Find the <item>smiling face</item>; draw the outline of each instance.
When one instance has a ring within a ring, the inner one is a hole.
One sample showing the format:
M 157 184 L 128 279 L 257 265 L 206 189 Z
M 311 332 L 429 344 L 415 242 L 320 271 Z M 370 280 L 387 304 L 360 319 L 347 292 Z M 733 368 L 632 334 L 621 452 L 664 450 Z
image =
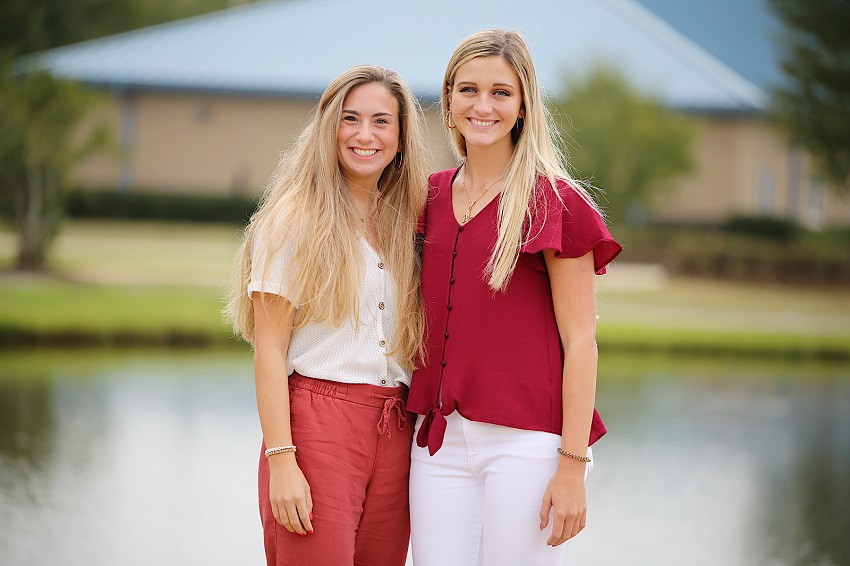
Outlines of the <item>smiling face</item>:
M 371 188 L 376 187 L 382 173 L 386 167 L 396 156 L 400 148 L 399 140 L 400 134 L 399 103 L 386 87 L 379 83 L 370 83 L 354 87 L 344 99 L 337 139 L 339 164 L 345 180 L 362 187 Z
M 468 148 L 502 147 L 513 150 L 510 133 L 518 118 L 522 116 L 522 97 L 519 78 L 505 59 L 500 56 L 488 56 L 471 59 L 458 68 L 449 95 L 452 117 Z

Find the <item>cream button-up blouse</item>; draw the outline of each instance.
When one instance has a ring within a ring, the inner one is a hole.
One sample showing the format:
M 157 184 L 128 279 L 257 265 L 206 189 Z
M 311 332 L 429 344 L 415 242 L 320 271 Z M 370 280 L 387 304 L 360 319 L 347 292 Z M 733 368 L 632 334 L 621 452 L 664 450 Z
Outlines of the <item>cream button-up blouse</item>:
M 351 317 L 336 327 L 327 322 L 309 322 L 292 332 L 287 358 L 287 370 L 289 375 L 295 372 L 308 377 L 346 383 L 361 383 L 392 387 L 410 384 L 411 372 L 402 367 L 395 356 L 389 356 L 395 331 L 395 289 L 391 275 L 378 255 L 362 236 L 359 243 L 364 270 L 359 296 L 359 324 Z M 252 299 L 255 292 L 271 293 L 287 298 L 288 271 L 295 250 L 286 246 L 273 256 L 270 264 L 264 274 L 266 255 L 266 241 L 256 232 L 251 250 L 252 264 L 248 293 Z

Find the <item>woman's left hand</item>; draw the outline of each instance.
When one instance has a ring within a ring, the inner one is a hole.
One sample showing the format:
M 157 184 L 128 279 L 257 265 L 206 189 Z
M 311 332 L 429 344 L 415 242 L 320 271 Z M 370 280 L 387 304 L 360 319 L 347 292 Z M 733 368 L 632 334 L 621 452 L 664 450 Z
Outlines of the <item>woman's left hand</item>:
M 552 516 L 552 533 L 547 541 L 548 545 L 557 546 L 577 535 L 586 526 L 586 492 L 584 476 L 585 464 L 577 461 L 562 461 L 553 477 L 550 481 L 545 493 L 540 513 L 540 530 L 544 530 L 548 526 L 551 512 Z

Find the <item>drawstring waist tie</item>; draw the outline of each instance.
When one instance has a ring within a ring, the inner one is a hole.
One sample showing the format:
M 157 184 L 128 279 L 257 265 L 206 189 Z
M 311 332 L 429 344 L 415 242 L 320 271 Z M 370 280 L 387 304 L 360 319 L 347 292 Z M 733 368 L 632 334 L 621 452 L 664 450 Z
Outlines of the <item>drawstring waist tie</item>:
M 408 387 L 403 385 L 395 387 L 385 387 L 369 384 L 351 384 L 313 378 L 294 373 L 288 377 L 290 387 L 304 389 L 315 393 L 367 406 L 381 409 L 381 414 L 377 424 L 379 434 L 386 434 L 391 438 L 391 431 L 392 415 L 395 411 L 396 421 L 396 427 L 400 430 L 405 430 L 408 419 L 406 408 L 406 401 L 408 393 Z

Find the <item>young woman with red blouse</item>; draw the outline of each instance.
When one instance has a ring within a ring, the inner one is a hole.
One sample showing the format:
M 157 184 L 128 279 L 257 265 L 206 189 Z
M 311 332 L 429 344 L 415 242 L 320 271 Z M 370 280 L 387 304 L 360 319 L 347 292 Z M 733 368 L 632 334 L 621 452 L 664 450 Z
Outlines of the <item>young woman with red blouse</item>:
M 420 229 L 423 240 L 422 290 L 426 319 L 425 365 L 414 372 L 407 408 L 419 414 L 411 460 L 410 491 L 413 559 L 416 566 L 561 565 L 566 541 L 583 530 L 586 520 L 585 477 L 593 460 L 589 446 L 606 432 L 594 408 L 597 365 L 595 276 L 622 250 L 609 232 L 596 205 L 580 184 L 569 177 L 544 103 L 527 46 L 519 34 L 488 29 L 464 39 L 449 61 L 442 88 L 443 117 L 461 166 L 430 176 L 430 192 Z
M 425 200 L 425 162 L 421 111 L 411 91 L 395 72 L 372 66 L 355 66 L 330 83 L 294 148 L 283 158 L 259 208 L 247 228 L 228 311 L 236 330 L 254 345 L 254 367 L 258 408 L 264 441 L 259 463 L 259 500 L 267 562 L 271 566 L 403 566 L 409 541 L 408 480 L 412 424 L 404 406 L 414 362 L 421 357 L 422 326 L 418 253 L 415 245 L 416 223 Z

